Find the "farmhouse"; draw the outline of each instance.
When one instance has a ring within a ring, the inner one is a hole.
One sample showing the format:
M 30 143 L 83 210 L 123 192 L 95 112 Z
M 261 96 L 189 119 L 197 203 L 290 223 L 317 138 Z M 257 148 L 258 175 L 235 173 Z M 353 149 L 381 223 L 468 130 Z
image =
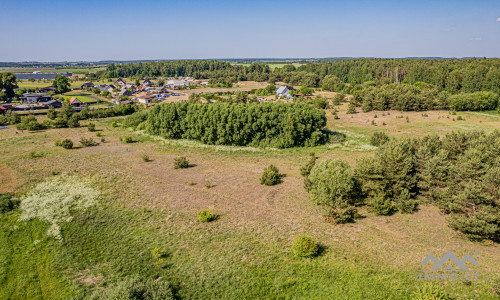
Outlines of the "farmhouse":
M 118 79 L 114 81 L 114 85 L 126 85 L 126 83 L 123 79 L 119 78 Z
M 63 103 L 61 101 L 57 100 L 53 99 L 55 100 L 51 100 L 46 102 L 42 102 L 41 104 L 47 107 L 60 108 L 61 108 Z
M 286 99 L 290 99 L 293 97 L 289 94 L 290 90 L 285 86 L 280 86 L 276 92 L 277 96 L 281 99 L 281 97 L 285 97 Z
M 171 88 L 176 89 L 180 87 L 183 87 L 188 86 L 188 82 L 184 80 L 169 80 L 167 83 L 167 85 Z
M 141 86 L 142 86 L 143 89 L 146 89 L 144 88 L 149 87 L 153 85 L 151 81 L 148 79 L 144 80 L 144 81 Z
M 5 106 L 0 105 L 0 114 L 5 114 L 7 110 L 7 108 L 3 107 Z
M 150 103 L 157 98 L 156 95 L 144 95 L 146 96 L 141 96 L 137 98 L 140 103 L 146 104 Z
M 55 92 L 55 88 L 51 86 L 46 87 L 42 88 L 41 88 L 37 91 L 40 93 L 46 93 Z
M 79 100 L 75 97 L 72 97 L 69 102 L 71 106 L 76 107 L 80 107 L 85 104 Z
M 81 84 L 81 89 L 83 90 L 90 87 L 90 88 L 94 88 L 94 84 L 91 82 L 88 82 L 84 83 L 82 86 Z
M 132 92 L 125 88 L 124 88 L 117 94 L 120 96 L 132 96 Z
M 36 94 L 26 93 L 22 96 L 20 97 L 21 103 L 26 104 L 30 104 L 40 102 L 46 102 L 52 100 L 52 97 L 49 95 L 44 95 Z

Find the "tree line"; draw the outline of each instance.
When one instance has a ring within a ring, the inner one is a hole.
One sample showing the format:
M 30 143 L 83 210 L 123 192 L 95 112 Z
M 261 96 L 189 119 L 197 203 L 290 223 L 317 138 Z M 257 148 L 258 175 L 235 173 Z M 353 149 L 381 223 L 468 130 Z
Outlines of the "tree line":
M 295 103 L 265 103 L 231 104 L 219 103 L 205 104 L 189 102 L 181 102 L 177 103 L 168 103 L 155 106 L 151 109 L 146 118 L 143 112 L 128 117 L 125 123 L 143 129 L 148 133 L 166 138 L 198 140 L 207 144 L 286 148 L 300 146 L 313 146 L 325 141 L 326 135 L 322 130 L 326 124 L 325 112 L 305 104 Z

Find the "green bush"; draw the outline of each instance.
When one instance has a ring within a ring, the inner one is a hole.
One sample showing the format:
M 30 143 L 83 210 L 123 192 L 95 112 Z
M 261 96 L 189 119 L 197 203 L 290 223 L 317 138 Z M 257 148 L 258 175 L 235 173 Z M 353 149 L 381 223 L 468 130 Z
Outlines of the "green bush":
M 118 123 L 116 121 L 112 121 L 111 126 L 114 127 L 118 127 Z
M 91 299 L 96 300 L 106 299 L 135 300 L 155 300 L 174 299 L 170 284 L 164 280 L 144 279 L 137 277 L 130 277 L 110 286 L 103 290 L 99 290 L 93 295 Z
M 448 295 L 443 289 L 442 287 L 434 285 L 425 285 L 427 286 L 417 288 L 417 290 L 411 294 L 411 299 L 416 300 L 449 300 L 454 299 Z
M 135 130 L 141 123 L 145 122 L 148 116 L 149 111 L 147 110 L 140 110 L 142 111 L 138 111 L 133 114 L 128 116 L 123 120 L 122 125 L 123 128 L 131 128 Z
M 277 167 L 271 164 L 266 168 L 264 170 L 260 178 L 260 183 L 264 185 L 270 186 L 279 183 L 280 179 L 280 176 L 279 171 Z
M 68 127 L 73 128 L 79 127 L 80 126 L 79 121 L 78 113 L 77 115 L 76 113 L 72 115 L 67 122 Z
M 142 160 L 145 162 L 149 162 L 150 160 L 149 156 L 147 154 L 143 154 L 142 156 Z
M 98 144 L 92 139 L 94 138 L 86 138 L 82 137 L 80 140 L 81 145 L 85 147 L 97 146 L 96 145 Z
M 58 117 L 54 119 L 54 123 L 53 124 L 55 128 L 61 128 L 68 127 L 67 122 L 64 118 Z
M 399 196 L 395 198 L 395 206 L 399 212 L 403 213 L 404 214 L 410 214 L 414 212 L 417 206 L 417 202 L 413 199 L 412 199 L 410 194 L 408 190 L 403 190 Z
M 133 143 L 134 141 L 132 137 L 130 136 L 125 136 L 120 138 L 123 143 Z
M 344 161 L 337 159 L 335 160 L 327 159 L 314 166 L 311 171 L 308 177 L 310 181 L 310 185 L 309 195 L 311 199 L 315 204 L 323 206 L 327 213 L 331 217 L 335 219 L 335 223 L 343 223 L 353 221 L 356 211 L 355 206 L 360 204 L 361 200 L 359 196 L 359 185 L 354 177 L 350 165 Z
M 309 161 L 300 168 L 300 172 L 301 176 L 306 177 L 309 175 L 313 167 L 315 166 L 317 158 L 313 152 L 312 154 L 311 152 Z
M 373 197 L 370 201 L 369 203 L 370 209 L 375 215 L 389 215 L 393 213 L 394 212 L 394 208 L 392 203 L 390 199 L 386 197 L 383 193 L 379 193 Z
M 384 144 L 390 140 L 390 138 L 386 133 L 382 132 L 375 132 L 370 138 L 370 144 L 378 147 Z
M 87 127 L 88 131 L 91 132 L 95 132 L 96 128 L 95 129 L 95 124 L 93 123 L 89 123 Z
M 61 142 L 61 146 L 65 149 L 72 149 L 73 147 L 73 142 L 71 141 L 72 140 L 66 139 Z
M 95 136 L 97 137 L 101 137 L 102 136 L 101 132 L 95 132 Z
M 318 245 L 314 239 L 306 235 L 299 235 L 294 241 L 292 245 L 292 251 L 296 257 L 313 257 L 317 255 L 319 250 L 319 246 Z
M 21 123 L 16 126 L 20 130 L 28 130 L 30 131 L 43 130 L 47 127 L 37 121 L 36 117 L 32 115 L 30 115 L 21 118 Z
M 10 194 L 4 193 L 0 193 L 0 213 L 6 213 L 13 210 L 19 206 L 20 202 L 17 198 L 15 198 Z
M 189 167 L 189 162 L 186 158 L 186 157 L 181 156 L 174 159 L 174 169 L 178 169 L 187 168 Z
M 58 147 L 62 146 L 62 144 L 60 140 L 56 140 L 54 143 L 55 146 Z
M 216 219 L 216 215 L 212 213 L 210 209 L 206 209 L 202 210 L 197 213 L 198 219 L 201 222 L 210 222 Z

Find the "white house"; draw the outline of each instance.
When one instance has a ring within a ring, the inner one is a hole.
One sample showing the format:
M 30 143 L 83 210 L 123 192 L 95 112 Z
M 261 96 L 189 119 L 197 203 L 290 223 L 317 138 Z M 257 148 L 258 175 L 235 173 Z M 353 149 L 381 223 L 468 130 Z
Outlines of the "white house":
M 280 86 L 276 92 L 279 98 L 284 97 L 287 99 L 291 99 L 292 97 L 289 92 L 291 91 L 285 86 Z
M 137 98 L 140 103 L 147 104 L 151 103 L 153 99 L 154 100 L 157 99 L 156 95 L 147 95 L 138 97 Z
M 188 86 L 188 82 L 184 80 L 169 80 L 167 83 L 167 84 L 169 87 L 174 89 L 179 87 Z

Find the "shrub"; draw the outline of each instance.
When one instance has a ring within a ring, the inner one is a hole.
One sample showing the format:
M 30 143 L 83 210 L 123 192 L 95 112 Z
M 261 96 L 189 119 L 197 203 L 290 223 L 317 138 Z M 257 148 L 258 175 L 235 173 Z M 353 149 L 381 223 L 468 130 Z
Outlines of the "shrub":
M 22 117 L 21 119 L 21 123 L 16 126 L 20 130 L 26 130 L 33 131 L 46 129 L 46 126 L 45 126 L 37 121 L 36 117 L 32 115 L 28 115 L 30 116 Z
M 102 137 L 101 140 L 102 143 L 106 143 L 104 142 L 106 141 L 104 137 Z
M 453 299 L 442 289 L 442 287 L 434 285 L 428 285 L 426 286 L 417 288 L 417 290 L 411 294 L 411 299 L 418 300 L 449 300 Z
M 123 143 L 133 143 L 134 141 L 132 137 L 130 136 L 125 136 L 120 138 Z
M 328 159 L 313 167 L 308 177 L 311 182 L 309 196 L 313 202 L 324 207 L 328 214 L 335 218 L 337 223 L 341 223 L 354 220 L 348 216 L 353 216 L 357 210 L 353 207 L 359 204 L 359 186 L 353 175 L 351 168 L 345 161 L 337 159 L 336 160 Z M 354 214 L 349 213 L 354 211 Z
M 200 211 L 196 214 L 198 215 L 198 220 L 201 222 L 210 222 L 216 219 L 216 215 L 212 213 L 210 209 L 205 209 Z
M 85 147 L 97 146 L 96 145 L 98 144 L 92 139 L 94 138 L 86 138 L 82 137 L 80 140 L 81 145 Z
M 346 113 L 349 114 L 355 114 L 356 112 L 356 107 L 353 103 L 349 103 L 348 108 Z
M 296 257 L 313 257 L 317 255 L 319 250 L 319 249 L 318 245 L 314 239 L 306 235 L 299 235 L 294 241 L 292 245 L 292 251 Z
M 60 140 L 56 140 L 54 143 L 55 146 L 58 147 L 62 146 L 62 144 Z
M 89 132 L 93 132 L 97 129 L 95 129 L 95 124 L 93 123 L 89 123 L 87 127 L 87 128 Z
M 67 123 L 68 127 L 73 128 L 79 127 L 80 126 L 79 121 L 78 114 L 74 113 L 69 119 Z
M 144 279 L 137 277 L 130 277 L 110 286 L 106 289 L 97 291 L 92 297 L 93 300 L 108 299 L 159 299 L 174 299 L 170 284 L 164 280 Z
M 21 221 L 27 221 L 36 218 L 51 224 L 48 234 L 61 240 L 60 224 L 64 222 L 70 222 L 75 212 L 80 211 L 85 211 L 96 204 L 100 194 L 92 186 L 90 182 L 84 179 L 76 177 L 65 177 L 60 176 L 53 177 L 35 186 L 22 200 L 20 206 L 22 212 L 20 218 Z
M 266 168 L 264 170 L 260 178 L 260 183 L 264 185 L 270 186 L 279 183 L 280 179 L 280 176 L 279 171 L 277 167 L 271 164 Z
M 389 136 L 383 132 L 375 132 L 370 138 L 370 144 L 378 147 L 384 144 L 390 140 Z
M 492 110 L 496 109 L 498 105 L 499 95 L 495 93 L 491 92 L 481 91 L 482 92 L 468 93 L 464 93 L 453 95 L 449 97 L 449 101 L 450 109 L 458 111 L 477 111 Z
M 125 128 L 131 128 L 135 130 L 141 123 L 145 122 L 148 116 L 149 111 L 147 110 L 143 110 L 136 112 L 133 114 L 128 116 L 123 120 L 122 127 Z
M 309 175 L 313 167 L 315 166 L 317 158 L 314 153 L 310 153 L 310 157 L 309 161 L 300 168 L 300 172 L 301 176 L 306 177 Z
M 189 167 L 189 162 L 186 158 L 186 157 L 181 156 L 174 159 L 174 169 L 178 169 L 187 168 Z
M 101 137 L 102 133 L 101 135 L 101 132 L 95 132 L 95 136 L 97 137 Z
M 19 206 L 20 201 L 16 198 L 15 198 L 10 194 L 4 193 L 0 193 L 0 213 L 6 213 L 13 210 Z
M 68 127 L 67 122 L 64 118 L 58 117 L 56 119 L 55 117 L 53 124 L 55 128 L 61 128 Z
M 112 127 L 118 127 L 118 123 L 115 121 L 114 120 L 111 124 Z
M 205 182 L 205 187 L 208 189 L 210 189 L 212 186 L 211 182 L 208 180 Z
M 142 156 L 142 160 L 145 162 L 149 162 L 150 160 L 149 156 L 147 154 L 143 154 Z
M 395 206 L 399 212 L 403 213 L 404 214 L 410 214 L 414 212 L 417 206 L 417 202 L 413 199 L 411 199 L 411 196 L 408 190 L 403 190 L 399 196 L 395 198 Z
M 383 193 L 379 193 L 373 197 L 369 203 L 370 209 L 376 215 L 389 215 L 393 213 L 394 209 L 394 208 L 390 199 L 386 197 Z
M 71 141 L 72 140 L 66 139 L 61 142 L 61 146 L 65 149 L 72 149 L 73 147 L 73 142 Z

